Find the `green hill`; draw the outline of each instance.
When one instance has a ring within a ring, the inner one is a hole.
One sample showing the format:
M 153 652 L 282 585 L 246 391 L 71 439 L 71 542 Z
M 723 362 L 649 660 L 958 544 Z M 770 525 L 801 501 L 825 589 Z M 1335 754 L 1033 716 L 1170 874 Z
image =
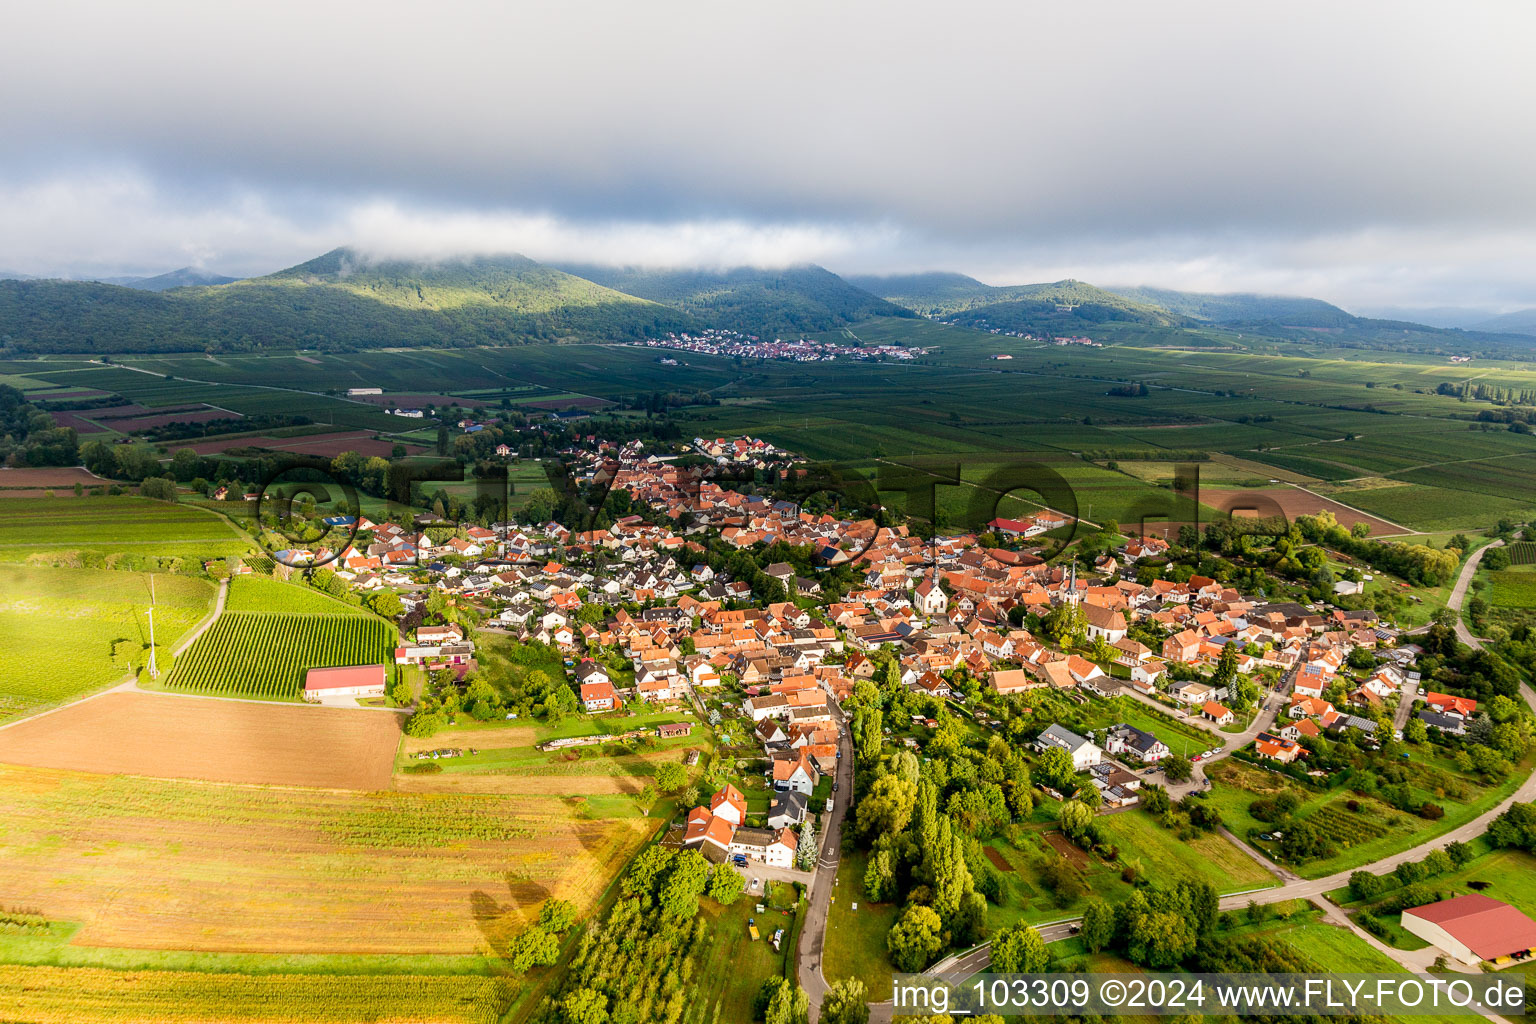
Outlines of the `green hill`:
M 1536 335 L 1536 308 L 1521 310 L 1496 316 L 1473 325 L 1470 329 L 1475 331 L 1505 333 L 1528 335 Z
M 1321 300 L 1303 297 L 1264 295 L 1252 293 L 1230 293 L 1216 294 L 1187 292 L 1142 286 L 1111 288 L 1113 293 L 1133 301 L 1162 308 L 1181 315 L 1218 323 L 1272 321 L 1310 327 L 1350 326 L 1356 318 L 1341 308 Z
M 1150 304 L 1136 301 L 1080 281 L 1069 279 L 1051 283 L 1011 286 L 989 286 L 959 274 L 933 273 L 860 280 L 866 287 L 919 313 L 966 326 L 1012 330 L 1069 331 L 1091 323 L 1120 322 L 1169 327 L 1194 325 L 1194 319 Z
M 999 290 L 964 274 L 945 272 L 930 272 L 918 274 L 878 276 L 846 276 L 845 280 L 857 287 L 924 315 L 937 315 L 956 309 L 960 305 Z
M 0 346 L 23 352 L 224 351 L 299 347 L 341 350 L 369 347 L 437 347 L 639 338 L 693 326 L 693 319 L 677 311 L 573 276 L 516 255 L 432 262 L 368 261 L 350 249 L 341 249 L 272 275 L 211 287 L 187 287 L 154 293 L 92 282 L 44 281 L 0 281 Z
M 813 265 L 776 269 L 743 267 L 726 270 L 681 269 L 673 270 L 564 264 L 563 270 L 622 292 L 671 306 L 693 315 L 706 324 L 761 336 L 809 333 L 829 330 L 875 316 L 911 316 L 910 311 L 857 287 L 832 272 Z

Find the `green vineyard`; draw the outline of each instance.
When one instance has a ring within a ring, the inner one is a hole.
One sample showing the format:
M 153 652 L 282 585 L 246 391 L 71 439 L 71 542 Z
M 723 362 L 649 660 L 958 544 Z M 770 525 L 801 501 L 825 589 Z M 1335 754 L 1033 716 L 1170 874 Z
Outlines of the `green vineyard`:
M 388 623 L 355 615 L 288 614 L 226 611 L 177 663 L 167 686 L 174 691 L 221 696 L 235 696 L 282 700 L 301 699 L 305 674 L 310 668 L 373 664 L 391 665 L 395 637 Z
M 1536 542 L 1526 541 L 1512 543 L 1508 549 L 1512 565 L 1525 565 L 1536 564 Z

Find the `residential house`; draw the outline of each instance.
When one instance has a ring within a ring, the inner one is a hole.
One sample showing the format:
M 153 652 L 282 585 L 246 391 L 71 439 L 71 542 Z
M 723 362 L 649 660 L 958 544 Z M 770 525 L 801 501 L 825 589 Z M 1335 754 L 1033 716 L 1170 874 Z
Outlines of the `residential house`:
M 1039 734 L 1034 744 L 1037 750 L 1043 752 L 1054 747 L 1064 750 L 1071 756 L 1075 770 L 1082 771 L 1104 759 L 1102 749 L 1087 739 L 1058 724 L 1053 724 Z
M 1154 764 L 1170 755 L 1170 749 L 1154 735 L 1121 722 L 1111 726 L 1106 734 L 1105 751 L 1111 755 L 1136 759 L 1145 764 Z

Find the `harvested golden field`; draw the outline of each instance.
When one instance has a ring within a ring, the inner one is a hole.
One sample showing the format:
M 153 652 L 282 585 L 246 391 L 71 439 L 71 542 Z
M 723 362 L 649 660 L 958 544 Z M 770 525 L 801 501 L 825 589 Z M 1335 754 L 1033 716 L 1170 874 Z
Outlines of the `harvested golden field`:
M 32 908 L 53 920 L 81 922 L 76 945 L 238 952 L 499 953 L 548 897 L 570 899 L 584 914 L 658 822 L 635 815 L 633 802 L 447 793 L 357 792 L 216 784 L 0 766 L 0 905 Z
M 0 763 L 96 772 L 228 782 L 362 789 L 388 789 L 400 728 L 399 715 L 377 711 L 234 701 L 118 690 L 0 730 Z
M 153 1021 L 157 1024 L 412 1024 L 492 1024 L 512 996 L 507 981 L 482 977 L 399 975 L 251 975 L 166 971 L 118 971 L 95 968 L 27 967 L 0 965 L 0 992 L 6 993 L 0 1014 L 35 1024 L 126 1024 Z

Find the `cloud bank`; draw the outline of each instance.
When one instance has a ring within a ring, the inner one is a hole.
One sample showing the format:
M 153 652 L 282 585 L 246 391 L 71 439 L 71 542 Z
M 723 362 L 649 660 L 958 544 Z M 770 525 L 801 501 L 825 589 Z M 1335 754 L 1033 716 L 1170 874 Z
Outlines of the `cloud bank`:
M 257 9 L 161 0 L 131 6 L 65 1 L 12 12 L 0 48 L 0 265 L 36 274 L 99 274 L 162 270 L 189 263 L 243 275 L 273 270 L 342 243 L 400 255 L 515 250 L 539 258 L 671 265 L 818 262 L 840 271 L 962 270 L 998 284 L 1061 277 L 1218 290 L 1298 291 L 1350 303 L 1536 305 L 1536 285 L 1519 268 L 1536 246 L 1536 136 L 1522 126 L 1536 99 L 1526 51 L 1536 9 L 1520 2 L 1220 2 L 1104 0 L 1072 5 L 979 2 L 722 5 L 692 0 L 534 4 L 268 3 Z

